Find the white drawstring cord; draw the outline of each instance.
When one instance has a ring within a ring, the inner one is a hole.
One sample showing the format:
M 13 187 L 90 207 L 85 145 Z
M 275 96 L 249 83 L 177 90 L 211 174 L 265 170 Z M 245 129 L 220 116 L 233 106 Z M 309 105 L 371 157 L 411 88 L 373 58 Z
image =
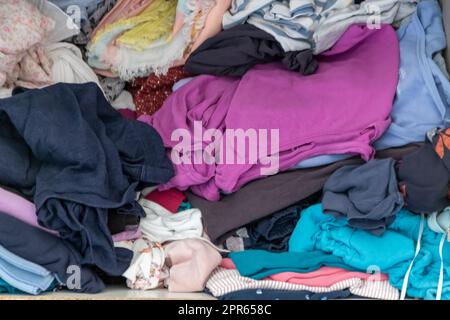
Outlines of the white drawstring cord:
M 423 233 L 424 226 L 424 222 L 425 218 L 423 213 L 421 213 L 421 217 L 419 230 L 417 243 L 416 248 L 415 255 L 405 275 L 405 276 L 402 287 L 400 298 L 400 300 L 404 300 L 406 297 L 406 293 L 408 285 L 410 273 L 412 269 L 414 263 L 417 256 L 420 251 L 421 247 L 421 240 Z
M 439 253 L 441 261 L 440 272 L 438 284 L 438 287 L 436 295 L 436 300 L 441 300 L 442 293 L 443 287 L 444 267 L 443 253 L 442 252 L 444 243 L 445 243 L 446 234 L 444 233 L 442 236 L 439 247 Z

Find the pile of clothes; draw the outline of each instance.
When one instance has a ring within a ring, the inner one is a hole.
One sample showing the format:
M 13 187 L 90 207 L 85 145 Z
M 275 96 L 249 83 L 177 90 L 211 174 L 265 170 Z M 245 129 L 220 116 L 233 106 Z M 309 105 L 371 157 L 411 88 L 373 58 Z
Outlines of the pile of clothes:
M 44 294 L 55 289 L 97 294 L 113 283 L 137 290 L 165 288 L 173 292 L 204 292 L 223 300 L 246 299 L 299 299 L 314 300 L 362 298 L 395 300 L 408 298 L 450 299 L 450 145 L 450 82 L 443 53 L 447 45 L 441 4 L 436 0 L 43 0 L 0 0 L 0 255 L 0 293 Z

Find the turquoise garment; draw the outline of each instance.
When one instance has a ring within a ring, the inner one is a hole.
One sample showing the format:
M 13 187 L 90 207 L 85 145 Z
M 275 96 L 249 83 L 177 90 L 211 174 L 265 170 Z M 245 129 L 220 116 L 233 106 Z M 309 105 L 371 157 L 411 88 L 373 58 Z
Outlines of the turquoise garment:
M 329 266 L 338 267 L 346 269 L 351 269 L 344 263 L 342 258 L 319 251 L 303 252 L 305 253 L 287 252 L 277 253 L 261 250 L 247 250 L 243 251 L 230 253 L 229 257 L 231 258 L 237 269 L 242 276 L 249 277 L 257 280 L 262 279 L 271 275 L 283 272 L 295 272 L 302 273 L 314 271 L 323 266 Z
M 15 294 L 23 294 L 24 292 L 12 286 L 5 281 L 1 278 L 0 279 L 0 293 Z
M 439 3 L 435 0 L 421 1 L 417 6 L 417 11 L 413 14 L 409 23 L 401 26 L 397 33 L 400 45 L 400 59 L 399 80 L 396 97 L 391 114 L 392 123 L 381 138 L 374 143 L 374 147 L 378 150 L 406 145 L 411 142 L 424 141 L 427 131 L 436 127 L 448 127 L 450 122 L 450 83 L 447 78 L 433 58 L 435 54 L 446 48 L 446 39 L 443 26 L 442 13 Z
M 187 210 L 192 209 L 192 205 L 187 201 L 183 201 L 180 205 L 180 206 L 177 211 L 177 212 L 181 212 Z
M 376 266 L 384 273 L 388 274 L 391 284 L 395 287 L 401 289 L 406 272 L 414 256 L 421 218 L 404 209 L 398 213 L 395 220 L 387 229 L 383 236 L 376 236 L 362 230 L 357 230 L 349 226 L 345 218 L 337 219 L 330 215 L 325 215 L 322 211 L 322 206 L 318 204 L 310 207 L 302 212 L 302 216 L 295 229 L 289 242 L 289 251 L 303 253 L 320 250 L 324 253 L 337 256 L 350 266 L 364 272 L 371 266 Z M 421 249 L 413 265 L 409 279 L 407 292 L 408 296 L 427 299 L 435 299 L 440 271 L 439 243 L 443 235 L 433 232 L 425 222 L 421 243 Z M 442 299 L 450 299 L 450 246 L 446 241 L 443 246 L 444 276 Z
M 5 294 L 3 293 L 10 294 L 27 294 L 27 293 L 16 288 L 12 286 L 4 280 L 1 277 L 0 280 L 0 294 Z M 55 281 L 54 280 L 51 284 L 44 292 L 49 292 L 53 291 L 56 287 L 57 282 Z

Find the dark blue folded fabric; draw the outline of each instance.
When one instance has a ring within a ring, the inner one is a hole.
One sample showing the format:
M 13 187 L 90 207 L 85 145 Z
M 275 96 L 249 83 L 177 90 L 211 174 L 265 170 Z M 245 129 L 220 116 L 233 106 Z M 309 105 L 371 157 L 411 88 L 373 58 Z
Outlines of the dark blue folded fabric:
M 39 265 L 56 274 L 57 279 L 65 285 L 69 284 L 71 290 L 78 292 L 97 293 L 104 289 L 104 285 L 101 279 L 88 267 L 81 264 L 82 258 L 79 252 L 72 247 L 68 242 L 62 240 L 51 234 L 27 224 L 7 214 L 0 213 L 0 244 L 12 253 L 22 258 Z
M 315 293 L 307 291 L 294 291 L 288 290 L 266 289 L 246 289 L 232 292 L 219 297 L 218 300 L 325 300 L 345 298 L 351 296 L 351 292 L 348 290 L 336 291 L 324 293 Z
M 153 128 L 144 123 L 124 118 L 111 107 L 96 83 L 78 84 L 59 83 L 42 89 L 27 90 L 22 88 L 15 89 L 13 97 L 0 100 L 0 183 L 32 195 L 37 208 L 38 221 L 42 226 L 59 231 L 62 239 L 69 243 L 81 253 L 83 265 L 94 265 L 111 275 L 121 275 L 129 265 L 131 255 L 129 251 L 115 250 L 107 224 L 108 210 L 116 210 L 122 214 L 145 215 L 135 199 L 137 190 L 149 186 L 166 182 L 173 176 L 172 164 L 166 155 L 161 138 Z
M 261 249 L 276 252 L 288 251 L 288 241 L 300 217 L 300 213 L 303 207 L 302 205 L 295 205 L 280 211 L 279 211 L 268 217 L 253 223 L 247 226 L 248 238 L 243 238 L 244 245 L 245 249 Z

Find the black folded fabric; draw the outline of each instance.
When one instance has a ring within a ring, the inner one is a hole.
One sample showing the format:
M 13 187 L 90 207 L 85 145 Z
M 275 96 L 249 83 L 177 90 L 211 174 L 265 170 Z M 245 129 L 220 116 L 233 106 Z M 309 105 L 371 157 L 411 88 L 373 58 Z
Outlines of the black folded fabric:
M 139 216 L 126 214 L 121 214 L 115 210 L 110 210 L 108 213 L 108 228 L 112 235 L 125 231 L 127 226 L 130 226 L 139 225 L 140 220 Z
M 214 37 L 208 39 L 193 52 L 186 61 L 185 70 L 194 75 L 206 74 L 222 76 L 241 76 L 252 67 L 258 64 L 267 63 L 280 60 L 287 69 L 298 72 L 304 75 L 312 74 L 317 70 L 318 64 L 313 55 L 312 50 L 308 50 L 292 52 L 285 52 L 281 46 L 272 35 L 252 25 L 246 24 L 242 24 L 226 30 L 222 31 Z
M 42 89 L 16 89 L 12 97 L 0 101 L 0 184 L 13 187 L 24 193 L 31 194 L 36 205 L 39 224 L 47 228 L 59 231 L 61 238 L 79 251 L 82 257 L 81 265 L 94 265 L 112 275 L 120 275 L 127 269 L 132 255 L 128 252 L 115 250 L 107 223 L 108 210 L 116 210 L 122 214 L 144 215 L 143 210 L 135 200 L 138 189 L 166 182 L 174 175 L 172 165 L 167 157 L 159 134 L 151 127 L 141 122 L 126 119 L 109 105 L 96 83 L 78 84 L 59 83 Z

